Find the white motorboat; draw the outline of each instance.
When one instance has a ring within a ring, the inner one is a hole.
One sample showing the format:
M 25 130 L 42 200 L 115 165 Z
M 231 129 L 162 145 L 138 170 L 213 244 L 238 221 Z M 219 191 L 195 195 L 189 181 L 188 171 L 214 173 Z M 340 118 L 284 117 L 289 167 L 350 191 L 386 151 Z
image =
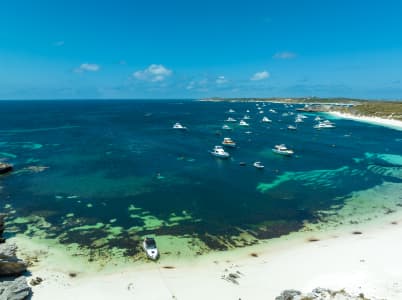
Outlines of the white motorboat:
M 225 152 L 222 146 L 215 146 L 213 150 L 209 152 L 214 156 L 220 158 L 225 159 L 230 157 L 230 154 L 227 152 Z
M 239 123 L 240 126 L 249 126 L 249 124 L 243 120 L 242 119 Z
M 229 117 L 224 121 L 227 122 L 236 122 L 236 119 L 232 118 L 233 117 Z
M 287 128 L 290 130 L 297 130 L 297 127 L 292 125 L 289 125 Z
M 146 237 L 143 242 L 143 248 L 146 253 L 147 257 L 152 260 L 157 260 L 159 256 L 159 252 L 156 245 L 155 239 L 151 237 Z
M 298 116 L 295 118 L 295 123 L 299 123 L 304 122 L 302 118 Z
M 336 126 L 332 123 L 328 121 L 329 122 L 322 121 L 324 122 L 319 122 L 318 124 L 313 126 L 313 128 L 317 129 L 328 128 L 335 128 Z
M 273 109 L 269 109 L 269 112 L 273 113 L 277 113 L 276 110 Z
M 177 124 L 176 122 L 173 126 L 173 129 L 187 130 L 187 127 L 184 126 L 177 122 Z
M 247 109 L 246 112 L 249 113 L 251 111 Z
M 257 161 L 258 162 L 254 162 L 253 165 L 255 167 L 258 169 L 263 169 L 264 167 L 264 166 L 261 162 Z
M 264 116 L 261 121 L 261 122 L 268 123 L 269 123 L 273 121 L 268 118 L 269 117 Z
M 226 137 L 222 142 L 223 147 L 224 146 L 231 147 L 233 148 L 236 147 L 236 143 L 230 138 Z
M 279 144 L 281 145 L 275 145 L 275 147 L 271 150 L 275 153 L 282 155 L 290 156 L 294 154 L 294 151 L 287 148 L 284 144 Z
M 323 119 L 319 116 L 316 116 L 314 120 L 316 121 L 320 121 Z
M 262 114 L 265 112 L 262 110 L 260 110 L 259 113 Z
M 225 124 L 225 125 L 222 126 L 222 129 L 225 130 L 232 130 L 232 128 Z
M 251 117 L 247 115 L 246 114 L 243 118 L 244 120 L 248 120 L 252 118 Z
M 231 109 L 230 108 L 228 112 L 231 113 L 235 113 L 235 110 Z

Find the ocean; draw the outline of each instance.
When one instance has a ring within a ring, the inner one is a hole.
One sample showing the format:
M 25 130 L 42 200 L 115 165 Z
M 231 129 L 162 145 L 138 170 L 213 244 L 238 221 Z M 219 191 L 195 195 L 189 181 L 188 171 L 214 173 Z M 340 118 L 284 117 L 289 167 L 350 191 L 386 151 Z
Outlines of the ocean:
M 265 113 L 260 113 L 255 103 L 205 102 L 186 100 L 100 100 L 59 101 L 0 101 L 0 160 L 14 164 L 14 172 L 0 177 L 0 210 L 8 214 L 7 233 L 9 237 L 20 235 L 43 242 L 52 241 L 67 249 L 72 245 L 94 257 L 108 256 L 112 252 L 120 256 L 142 259 L 141 242 L 145 236 L 155 236 L 163 255 L 201 255 L 208 252 L 243 247 L 302 229 L 305 224 L 322 221 L 322 212 L 340 210 L 358 193 L 367 193 L 385 184 L 392 184 L 394 193 L 381 200 L 380 205 L 373 206 L 371 196 L 358 197 L 367 208 L 380 211 L 390 203 L 402 207 L 402 131 L 332 117 L 322 114 L 305 113 L 305 121 L 297 124 L 297 130 L 287 130 L 288 125 L 295 125 L 296 109 L 302 105 L 258 104 Z M 238 147 L 226 149 L 232 156 L 226 160 L 213 157 L 209 152 L 216 145 L 220 145 L 224 137 L 232 137 Z M 336 128 L 316 130 L 314 118 L 318 115 L 335 122 Z M 273 153 L 272 148 L 278 144 L 284 144 L 295 151 L 294 156 L 286 157 Z M 238 121 L 246 114 L 251 117 L 248 128 L 223 121 L 231 116 Z M 262 171 L 251 166 L 254 161 L 261 161 L 265 167 Z M 175 122 L 179 122 L 189 130 L 171 129 Z M 272 123 L 261 123 L 262 116 L 270 117 Z M 233 128 L 229 132 L 222 129 L 224 123 Z

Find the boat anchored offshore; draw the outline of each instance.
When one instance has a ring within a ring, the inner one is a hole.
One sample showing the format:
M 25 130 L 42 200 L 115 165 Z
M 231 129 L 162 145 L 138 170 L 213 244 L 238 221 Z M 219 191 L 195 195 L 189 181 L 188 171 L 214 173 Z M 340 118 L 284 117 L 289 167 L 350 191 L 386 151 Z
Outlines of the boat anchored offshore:
M 176 122 L 173 126 L 173 129 L 187 130 L 187 127 L 184 126 L 177 122 L 177 124 Z
M 232 128 L 227 125 L 223 125 L 222 128 L 224 130 L 231 130 Z
M 294 154 L 294 151 L 287 148 L 284 144 L 279 144 L 281 145 L 275 145 L 275 147 L 271 150 L 275 153 L 282 155 L 290 156 Z
M 249 126 L 249 124 L 243 120 L 242 119 L 239 123 L 240 126 Z
M 222 146 L 215 146 L 213 150 L 209 152 L 214 156 L 220 158 L 225 159 L 230 157 L 230 154 L 227 152 L 225 152 Z
M 286 128 L 288 128 L 288 130 L 297 130 L 297 127 L 292 125 L 290 125 Z
M 12 171 L 13 167 L 11 164 L 4 163 L 0 162 L 0 174 L 4 174 L 9 172 Z
M 226 137 L 222 142 L 222 145 L 225 146 L 230 147 L 234 147 L 232 148 L 236 147 L 236 143 L 230 138 Z
M 227 122 L 236 122 L 236 119 L 232 118 L 233 117 L 229 117 L 224 121 Z
M 326 120 L 326 121 L 319 122 L 318 124 L 313 126 L 313 128 L 317 129 L 326 128 L 335 128 L 336 126 L 331 122 Z
M 268 123 L 269 123 L 273 121 L 268 118 L 269 117 L 264 116 L 261 121 L 261 122 Z
M 144 241 L 143 242 L 143 248 L 146 253 L 147 257 L 152 260 L 157 260 L 159 256 L 159 252 L 156 245 L 154 238 L 150 237 L 145 237 Z
M 253 165 L 255 167 L 258 169 L 263 169 L 264 167 L 264 166 L 261 162 L 257 161 L 258 162 L 254 162 Z

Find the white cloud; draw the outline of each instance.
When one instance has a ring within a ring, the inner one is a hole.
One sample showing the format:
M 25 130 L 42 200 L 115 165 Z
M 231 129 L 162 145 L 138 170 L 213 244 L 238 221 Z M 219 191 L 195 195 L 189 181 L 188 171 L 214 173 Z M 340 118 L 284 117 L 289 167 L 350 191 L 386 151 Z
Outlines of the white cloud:
M 215 84 L 219 84 L 218 85 L 227 83 L 229 81 L 224 77 L 226 76 L 218 76 L 218 77 L 215 82 L 217 83 Z
M 163 81 L 172 74 L 172 71 L 168 69 L 162 65 L 155 64 L 151 64 L 148 68 L 134 72 L 133 75 L 136 79 L 141 80 L 153 82 L 158 82 Z
M 297 56 L 296 55 L 296 54 L 292 52 L 279 52 L 277 53 L 273 56 L 273 57 L 277 59 L 291 59 Z
M 208 89 L 207 87 L 208 83 L 208 79 L 204 78 L 206 79 L 194 80 L 190 81 L 187 85 L 186 88 L 188 90 L 205 91 L 209 90 Z
M 91 72 L 95 72 L 100 70 L 100 66 L 96 64 L 84 63 L 82 64 L 81 64 L 79 68 L 75 69 L 75 72 L 84 72 L 86 71 Z
M 258 72 L 253 75 L 250 79 L 250 80 L 255 81 L 257 81 L 265 79 L 270 77 L 270 73 L 266 71 L 261 71 L 263 72 Z

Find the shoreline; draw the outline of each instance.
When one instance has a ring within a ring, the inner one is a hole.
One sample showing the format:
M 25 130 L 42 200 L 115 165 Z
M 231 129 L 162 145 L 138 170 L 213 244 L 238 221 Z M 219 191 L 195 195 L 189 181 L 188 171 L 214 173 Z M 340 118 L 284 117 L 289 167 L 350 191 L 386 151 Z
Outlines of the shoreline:
M 32 299 L 86 299 L 90 298 L 109 299 L 114 297 L 120 299 L 200 299 L 260 299 L 263 294 L 265 299 L 273 299 L 286 289 L 296 289 L 307 292 L 317 287 L 329 288 L 334 290 L 345 289 L 350 293 L 356 294 L 363 293 L 370 298 L 393 299 L 402 292 L 402 275 L 400 271 L 402 243 L 398 242 L 402 233 L 402 197 L 398 196 L 401 189 L 397 183 L 388 183 L 378 187 L 374 194 L 359 193 L 351 195 L 350 199 L 334 218 L 338 221 L 333 223 L 333 211 L 322 211 L 323 216 L 330 216 L 322 223 L 306 224 L 305 229 L 277 238 L 263 241 L 257 245 L 225 251 L 209 253 L 189 260 L 176 257 L 162 256 L 158 262 L 144 261 L 137 263 L 129 263 L 106 269 L 89 268 L 88 264 L 81 264 L 83 257 L 74 257 L 75 263 L 68 260 L 60 253 L 53 253 L 54 257 L 42 257 L 37 264 L 29 268 L 33 278 L 40 277 L 45 280 L 40 284 L 32 287 L 34 294 Z M 376 210 L 365 211 L 365 204 L 358 200 L 373 196 L 370 206 L 377 206 Z M 385 208 L 383 194 L 394 199 Z M 10 238 L 20 244 L 22 238 Z M 21 248 L 22 252 L 27 249 L 28 244 Z M 50 246 L 51 251 L 59 251 Z M 230 274 L 237 277 L 232 279 Z M 360 212 L 356 217 L 356 210 Z
M 337 111 L 331 111 L 329 112 L 322 112 L 324 113 L 339 118 L 351 120 L 366 123 L 385 127 L 393 129 L 402 131 L 402 121 L 397 120 L 393 119 L 389 119 L 376 117 L 364 116 L 357 115 L 339 112 Z

